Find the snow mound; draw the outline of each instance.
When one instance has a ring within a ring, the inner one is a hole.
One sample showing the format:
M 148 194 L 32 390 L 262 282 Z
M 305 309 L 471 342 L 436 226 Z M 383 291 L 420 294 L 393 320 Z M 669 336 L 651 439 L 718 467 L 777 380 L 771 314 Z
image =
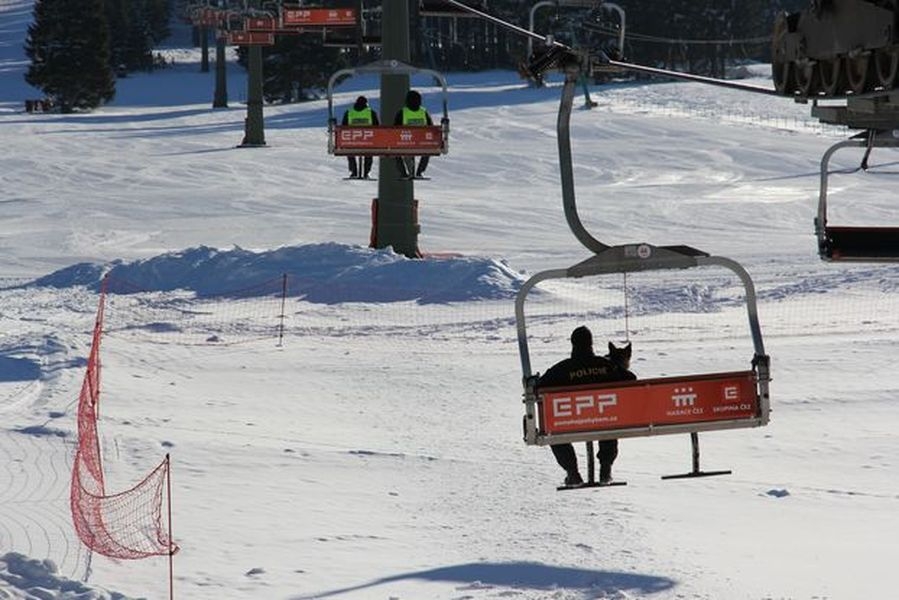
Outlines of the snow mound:
M 57 568 L 53 561 L 31 559 L 19 553 L 11 552 L 0 557 L 0 598 L 16 600 L 129 600 L 126 596 L 119 593 L 106 591 L 89 587 L 77 581 L 70 580 L 57 575 Z
M 269 251 L 255 252 L 238 248 L 222 250 L 201 246 L 128 263 L 117 261 L 107 264 L 79 263 L 35 280 L 27 285 L 62 288 L 85 286 L 98 289 L 103 276 L 109 275 L 109 291 L 113 293 L 188 290 L 200 296 L 248 296 L 280 293 L 283 279 L 287 275 L 287 294 L 317 303 L 332 304 L 347 302 L 393 302 L 415 300 L 421 303 L 443 303 L 476 300 L 509 299 L 514 297 L 525 277 L 509 268 L 504 262 L 480 257 L 462 257 L 410 259 L 389 249 L 381 250 L 330 243 L 322 243 L 279 248 Z

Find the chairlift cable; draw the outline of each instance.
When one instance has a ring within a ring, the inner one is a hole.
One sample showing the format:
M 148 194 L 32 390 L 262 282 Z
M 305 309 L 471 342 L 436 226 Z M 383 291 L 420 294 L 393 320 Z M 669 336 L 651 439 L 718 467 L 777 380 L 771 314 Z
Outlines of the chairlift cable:
M 781 97 L 782 95 L 775 90 L 726 80 L 641 65 L 612 59 L 600 51 L 599 57 L 605 65 L 617 67 L 627 70 L 647 73 L 660 76 L 691 81 L 732 89 Z M 553 39 L 552 36 L 544 36 L 508 22 L 473 8 L 457 0 L 444 0 L 449 4 L 488 20 L 505 28 L 525 36 L 544 41 L 548 45 L 575 54 L 574 49 Z
M 508 22 L 467 5 L 457 0 L 443 0 L 448 4 L 488 20 L 500 26 L 528 37 L 545 42 L 549 45 L 568 50 L 572 50 L 569 46 L 553 40 L 551 36 L 544 36 Z

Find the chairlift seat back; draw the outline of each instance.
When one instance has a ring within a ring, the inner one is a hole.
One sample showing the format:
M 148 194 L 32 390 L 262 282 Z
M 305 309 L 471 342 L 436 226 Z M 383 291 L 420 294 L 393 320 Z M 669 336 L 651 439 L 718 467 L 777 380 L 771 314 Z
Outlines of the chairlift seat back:
M 438 125 L 430 126 L 345 126 L 339 125 L 334 127 L 333 138 L 333 154 L 340 156 L 435 156 L 446 153 L 446 140 L 443 127 Z
M 899 261 L 899 227 L 885 227 L 827 226 L 824 231 L 823 239 L 819 240 L 819 251 L 822 259 L 832 261 L 859 261 L 866 262 L 871 261 L 884 262 Z
M 724 429 L 743 428 L 766 425 L 768 420 L 767 402 L 763 402 L 757 374 L 752 370 L 585 385 L 544 387 L 536 387 L 539 423 L 536 445 Z

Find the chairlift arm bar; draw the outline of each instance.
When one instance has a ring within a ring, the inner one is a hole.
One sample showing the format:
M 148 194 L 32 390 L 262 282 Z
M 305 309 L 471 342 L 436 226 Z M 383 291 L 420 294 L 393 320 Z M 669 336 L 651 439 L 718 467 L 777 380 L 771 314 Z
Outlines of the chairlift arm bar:
M 556 0 L 541 0 L 532 6 L 529 12 L 529 33 L 534 34 L 535 20 L 536 11 L 543 7 L 552 6 L 556 4 Z M 529 60 L 533 53 L 533 42 L 535 35 L 529 35 L 527 42 L 527 57 Z
M 563 278 L 567 276 L 568 269 L 555 269 L 539 272 L 534 275 L 525 282 L 519 290 L 516 296 L 515 307 L 515 311 L 519 351 L 524 382 L 532 375 L 527 338 L 524 308 L 524 303 L 527 295 L 532 288 L 542 281 L 555 278 Z
M 619 52 L 623 53 L 624 51 L 626 20 L 625 11 L 617 4 L 610 2 L 603 2 L 600 6 L 601 9 L 611 10 L 615 12 L 619 15 L 620 22 L 619 41 Z
M 724 267 L 735 273 L 743 283 L 745 294 L 745 300 L 750 330 L 753 341 L 756 357 L 766 356 L 759 321 L 757 303 L 757 296 L 754 284 L 748 273 L 743 266 L 731 259 L 723 257 L 708 256 L 706 257 L 697 257 L 697 264 L 702 265 L 716 265 Z

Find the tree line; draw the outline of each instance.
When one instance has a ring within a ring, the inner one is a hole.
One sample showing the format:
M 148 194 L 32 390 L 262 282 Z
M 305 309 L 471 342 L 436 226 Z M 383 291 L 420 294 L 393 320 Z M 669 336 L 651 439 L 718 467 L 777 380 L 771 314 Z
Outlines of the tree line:
M 170 35 L 169 23 L 172 17 L 172 6 L 169 0 L 37 0 L 34 5 L 33 20 L 28 29 L 24 50 L 31 62 L 25 76 L 27 83 L 42 90 L 64 112 L 91 109 L 111 100 L 115 94 L 115 79 L 136 70 L 150 70 L 154 65 L 153 48 Z
M 594 51 L 602 49 L 632 62 L 722 77 L 728 65 L 741 61 L 770 59 L 770 36 L 775 15 L 780 11 L 804 9 L 809 0 L 615 0 L 626 14 L 625 48 L 617 48 L 620 21 L 616 12 L 597 6 L 578 8 L 552 6 L 534 12 L 534 31 L 573 46 Z M 25 79 L 57 102 L 63 112 L 94 108 L 114 98 L 116 77 L 132 71 L 153 68 L 153 47 L 168 37 L 173 8 L 170 0 L 37 0 L 24 49 L 31 62 Z M 419 11 L 418 0 L 410 0 L 410 45 L 413 64 L 443 71 L 515 69 L 528 59 L 528 38 L 480 18 L 437 16 Z M 274 46 L 264 48 L 264 95 L 267 102 L 295 102 L 316 97 L 336 69 L 379 59 L 379 46 L 356 44 L 352 35 L 337 44 L 322 35 L 278 35 Z M 531 9 L 538 0 L 473 0 L 474 4 L 502 20 L 529 29 Z M 365 37 L 376 38 L 380 35 L 380 0 L 331 0 L 320 4 L 360 7 L 366 18 Z

